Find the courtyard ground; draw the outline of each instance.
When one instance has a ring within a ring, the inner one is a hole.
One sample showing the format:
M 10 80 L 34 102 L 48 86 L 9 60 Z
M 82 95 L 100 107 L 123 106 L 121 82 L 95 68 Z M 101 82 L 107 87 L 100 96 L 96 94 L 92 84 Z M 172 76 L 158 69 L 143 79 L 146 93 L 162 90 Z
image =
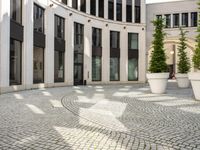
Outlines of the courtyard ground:
M 72 150 L 124 150 L 128 149 L 137 150 L 167 150 L 171 149 L 192 150 L 200 150 L 200 102 L 194 100 L 192 90 L 190 89 L 178 89 L 175 83 L 169 83 L 167 93 L 162 95 L 151 94 L 148 86 L 140 84 L 130 85 L 88 86 L 81 86 L 54 88 L 24 91 L 0 95 L 0 150 L 21 150 L 25 149 L 40 150 L 55 150 L 59 149 Z

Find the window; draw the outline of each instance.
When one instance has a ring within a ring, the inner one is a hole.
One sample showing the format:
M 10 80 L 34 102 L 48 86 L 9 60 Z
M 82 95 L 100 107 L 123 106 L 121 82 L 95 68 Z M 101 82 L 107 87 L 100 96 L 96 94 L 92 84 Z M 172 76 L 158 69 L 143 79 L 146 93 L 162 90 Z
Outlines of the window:
M 55 68 L 54 73 L 54 81 L 57 82 L 64 82 L 64 55 L 65 53 L 61 51 L 55 51 L 54 58 L 55 62 L 54 60 L 54 70 Z
M 99 0 L 99 17 L 102 17 L 103 19 L 104 15 L 104 0 Z
M 192 12 L 191 15 L 191 27 L 197 27 L 197 12 Z
M 141 0 L 135 0 L 135 23 L 140 23 L 141 21 Z
M 86 0 L 81 0 L 81 6 L 80 10 L 83 12 L 86 12 Z
M 63 3 L 67 5 L 67 0 L 62 0 L 62 4 Z
M 122 0 L 117 0 L 117 21 L 122 21 Z
M 132 22 L 132 1 L 128 0 L 125 2 L 127 2 L 126 5 L 126 21 L 128 22 Z
M 45 49 L 41 48 L 34 46 L 34 50 L 33 54 L 34 52 L 33 59 L 33 72 L 34 70 L 33 77 L 33 83 L 44 83 L 44 50 Z
M 83 43 L 83 31 L 84 33 L 83 25 L 77 23 L 75 23 L 74 28 L 75 26 L 75 31 L 74 34 L 75 34 L 74 38 L 75 36 L 74 40 L 74 44 L 77 45 L 82 45 Z
M 21 42 L 18 41 L 13 39 L 10 39 L 10 85 L 17 85 L 21 84 L 21 77 L 22 65 L 21 61 L 22 63 L 22 46 Z
M 171 15 L 170 14 L 166 14 L 165 17 L 165 28 L 170 28 L 171 26 Z
M 139 44 L 138 39 L 138 33 L 128 33 L 128 81 L 134 81 L 138 80 L 138 42 Z
M 173 27 L 175 28 L 179 27 L 179 14 L 173 14 Z
M 114 4 L 113 0 L 108 0 L 108 19 L 114 20 Z
M 110 34 L 110 48 L 120 48 L 120 33 L 115 31 L 111 31 Z
M 10 11 L 11 19 L 15 21 L 20 24 L 22 24 L 22 1 L 20 0 L 10 0 Z
M 44 33 L 44 9 L 39 6 L 35 4 L 34 5 L 34 31 L 35 31 L 39 32 Z
M 92 56 L 92 81 L 101 81 L 101 66 L 102 62 L 100 61 L 102 61 L 101 56 Z
M 188 13 L 182 13 L 182 26 L 184 27 L 188 27 Z
M 162 19 L 162 15 L 156 15 L 156 19 Z
M 77 9 L 78 9 L 78 4 L 77 0 L 72 0 L 72 8 Z
M 90 11 L 91 15 L 94 15 L 95 17 L 96 13 L 96 0 L 91 0 L 90 3 L 91 7 L 90 5 Z
M 102 47 L 102 43 L 101 45 L 102 41 L 101 42 L 102 39 L 102 33 L 101 29 L 96 28 L 92 28 L 92 46 L 95 47 Z
M 65 33 L 64 35 L 65 29 L 64 31 L 65 27 L 65 19 L 56 15 L 55 16 L 55 37 L 58 38 L 64 39 Z
M 110 60 L 110 81 L 119 81 L 120 77 L 119 79 L 119 64 L 120 66 L 119 61 L 119 57 L 111 57 Z

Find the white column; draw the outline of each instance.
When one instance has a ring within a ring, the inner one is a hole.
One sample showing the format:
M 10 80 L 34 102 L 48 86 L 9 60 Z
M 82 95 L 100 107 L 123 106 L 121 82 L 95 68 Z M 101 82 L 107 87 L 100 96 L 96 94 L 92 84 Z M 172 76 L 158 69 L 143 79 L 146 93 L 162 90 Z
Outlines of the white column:
M 78 0 L 78 9 L 80 12 L 81 8 L 81 0 Z
M 144 23 L 145 25 L 146 21 L 146 7 L 145 0 L 141 0 L 141 12 L 140 10 L 141 16 L 141 23 Z
M 92 43 L 91 45 L 92 41 L 92 28 L 89 22 L 86 26 L 85 24 L 84 33 L 84 80 L 87 80 L 87 83 L 91 82 L 92 78 L 91 79 L 92 75 Z
M 173 28 L 173 14 L 171 14 L 171 28 Z
M 122 0 L 122 21 L 125 22 L 126 22 L 126 0 Z
M 90 0 L 86 0 L 86 13 L 90 14 Z
M 8 87 L 9 85 L 9 65 L 10 61 L 9 57 L 10 51 L 10 1 L 5 0 L 1 0 L 0 3 L 0 88 L 4 87 Z
M 71 16 L 67 15 L 66 18 L 67 18 L 65 22 L 66 22 L 65 26 L 66 27 L 64 28 L 69 30 L 65 30 L 66 49 L 65 54 L 65 82 L 69 85 L 73 85 L 74 75 L 74 67 L 73 69 L 74 65 L 74 29 L 73 16 Z
M 132 22 L 135 23 L 135 0 L 132 0 Z
M 72 7 L 72 0 L 68 0 L 67 6 L 68 5 L 70 7 Z
M 32 84 L 33 84 L 33 0 L 24 0 L 23 9 L 23 16 L 24 34 L 23 51 L 22 56 L 23 54 L 23 72 L 23 84 L 24 84 L 26 89 L 30 89 Z
M 189 23 L 188 21 L 188 27 L 191 27 L 191 13 L 189 11 L 188 15 L 188 19 Z
M 44 55 L 45 65 L 44 71 L 45 77 L 44 79 L 46 84 L 49 86 L 54 83 L 54 17 L 53 8 L 49 7 L 47 7 L 45 12 L 46 20 L 45 26 L 46 42 L 46 47 L 44 51 L 45 52 Z
M 104 0 L 104 18 L 107 19 L 108 19 L 108 0 Z
M 179 13 L 179 27 L 183 26 L 182 25 L 182 15 L 183 14 Z
M 96 0 L 96 15 L 98 18 L 99 14 L 99 0 Z
M 118 15 L 116 15 L 117 9 L 117 0 L 115 0 L 113 1 L 114 5 L 114 20 L 116 20 L 116 16 Z
M 128 42 L 124 42 L 124 41 L 128 41 L 128 34 L 126 30 L 127 29 L 122 29 L 122 32 L 120 32 L 120 81 L 128 81 Z
M 109 82 L 110 78 L 110 43 L 109 45 L 110 41 L 110 34 L 109 27 L 104 27 L 102 30 L 102 39 L 105 39 L 103 40 L 102 41 L 102 82 L 105 83 Z

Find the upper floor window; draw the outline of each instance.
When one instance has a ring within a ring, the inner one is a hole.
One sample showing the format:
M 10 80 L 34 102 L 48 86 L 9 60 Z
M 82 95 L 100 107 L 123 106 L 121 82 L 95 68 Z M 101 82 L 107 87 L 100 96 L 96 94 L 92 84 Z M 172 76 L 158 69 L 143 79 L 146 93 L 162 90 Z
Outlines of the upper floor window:
M 140 23 L 141 21 L 141 0 L 135 0 L 135 23 Z
M 162 15 L 156 15 L 156 19 L 162 19 Z
M 191 27 L 197 27 L 197 18 L 198 20 L 197 16 L 197 12 L 192 12 L 191 15 Z
M 56 15 L 55 16 L 55 37 L 59 38 L 64 39 L 65 33 L 64 35 L 65 29 L 65 19 Z
M 62 0 L 62 4 L 63 3 L 67 5 L 67 0 Z
M 128 0 L 126 2 L 126 21 L 128 22 L 132 22 L 132 1 Z
M 108 0 L 108 19 L 114 20 L 114 4 L 113 0 Z
M 165 14 L 165 26 L 166 28 L 170 28 L 171 26 L 171 15 L 169 14 Z
M 20 0 L 10 0 L 10 11 L 11 19 L 16 21 L 18 23 L 22 24 L 22 1 Z
M 184 27 L 188 27 L 188 13 L 182 13 L 182 26 Z
M 117 21 L 122 21 L 122 0 L 117 0 Z
M 92 28 L 92 46 L 95 47 L 102 47 L 102 40 L 101 42 L 102 36 L 102 30 L 97 28 Z
M 78 1 L 76 0 L 72 0 L 72 8 L 77 9 L 78 9 Z
M 118 48 L 119 50 L 120 46 L 120 32 L 114 31 L 110 31 L 110 48 Z
M 86 12 L 86 0 L 81 0 L 81 6 L 80 10 L 83 12 Z
M 99 0 L 99 17 L 102 17 L 103 19 L 104 15 L 104 0 Z
M 128 33 L 128 49 L 131 50 L 138 50 L 138 33 Z
M 173 27 L 177 28 L 178 26 L 179 28 L 179 14 L 173 14 Z
M 95 17 L 96 13 L 96 0 L 91 0 L 90 3 L 90 11 L 91 15 L 94 15 Z
M 35 31 L 39 32 L 44 33 L 44 9 L 41 7 L 35 4 L 34 5 L 34 31 Z

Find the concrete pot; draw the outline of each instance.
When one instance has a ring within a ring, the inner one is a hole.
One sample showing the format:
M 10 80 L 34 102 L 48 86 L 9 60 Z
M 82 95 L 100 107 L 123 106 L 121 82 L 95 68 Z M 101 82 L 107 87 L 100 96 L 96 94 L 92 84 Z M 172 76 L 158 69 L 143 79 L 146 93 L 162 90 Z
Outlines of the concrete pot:
M 190 80 L 188 78 L 188 74 L 176 74 L 176 78 L 178 85 L 179 88 L 188 88 L 190 85 Z
M 195 72 L 193 73 L 189 73 L 189 80 L 191 81 L 192 87 L 196 100 L 200 100 L 200 72 Z
M 169 77 L 169 73 L 149 73 L 148 72 L 147 77 L 151 90 L 151 92 L 155 94 L 162 94 L 166 92 L 167 82 Z

